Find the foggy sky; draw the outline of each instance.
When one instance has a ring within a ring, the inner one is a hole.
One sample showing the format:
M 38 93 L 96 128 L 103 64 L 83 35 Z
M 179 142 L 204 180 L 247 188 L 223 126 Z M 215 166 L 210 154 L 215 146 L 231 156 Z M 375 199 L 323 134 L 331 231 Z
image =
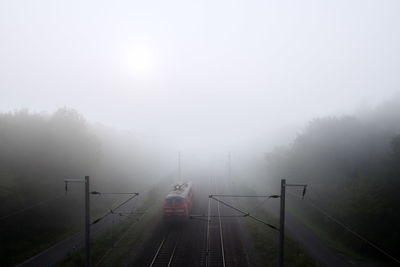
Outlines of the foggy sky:
M 256 138 L 279 134 L 280 130 L 303 123 L 316 116 L 350 113 L 360 105 L 374 105 L 388 99 L 399 91 L 400 79 L 400 30 L 400 1 L 350 1 L 346 0 L 326 1 L 80 1 L 28 1 L 2 0 L 0 6 L 0 112 L 26 108 L 35 111 L 52 112 L 63 106 L 75 108 L 90 121 L 131 130 L 139 137 L 169 140 L 181 149 L 227 149 L 245 144 Z M 136 60 L 144 60 L 138 67 Z

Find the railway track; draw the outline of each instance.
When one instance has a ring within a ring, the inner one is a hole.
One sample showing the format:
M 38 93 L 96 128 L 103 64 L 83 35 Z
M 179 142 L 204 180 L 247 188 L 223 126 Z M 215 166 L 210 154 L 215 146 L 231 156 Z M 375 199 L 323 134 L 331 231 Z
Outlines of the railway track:
M 180 239 L 180 233 L 172 230 L 172 231 L 167 234 L 162 240 L 159 245 L 155 254 L 153 257 L 149 267 L 168 267 L 173 266 L 173 265 L 175 258 L 176 252 Z
M 206 247 L 207 251 L 206 256 L 207 254 L 206 265 L 208 267 L 226 267 L 225 255 L 224 240 L 224 235 L 223 226 L 220 209 L 220 203 L 213 201 L 209 197 L 208 209 L 207 232 L 207 245 Z
M 218 202 L 209 198 L 208 209 L 206 248 L 207 254 L 205 267 L 237 267 L 250 266 L 248 256 L 245 251 L 240 235 L 238 233 L 238 222 L 233 210 Z M 229 186 L 230 185 L 215 181 L 211 187 L 216 189 L 218 191 L 222 189 L 223 191 L 230 190 Z
M 131 260 L 127 266 L 173 267 L 245 267 L 250 266 L 241 238 L 240 232 L 236 218 L 230 218 L 225 215 L 232 215 L 232 210 L 228 208 L 216 201 L 207 197 L 210 193 L 225 192 L 229 190 L 227 186 L 219 182 L 215 182 L 209 185 L 202 185 L 203 187 L 197 190 L 196 198 L 191 213 L 200 216 L 181 224 L 166 225 L 162 223 L 151 232 L 152 239 L 149 239 L 146 244 L 141 246 L 141 250 L 133 260 Z
M 207 255 L 206 266 L 209 267 L 226 267 L 225 259 L 224 238 L 221 218 L 220 215 L 220 211 L 219 204 L 216 203 L 216 208 L 214 208 L 217 212 L 217 216 L 213 217 L 208 220 L 208 239 L 207 243 L 208 243 Z M 210 210 L 212 210 L 212 206 L 211 208 Z

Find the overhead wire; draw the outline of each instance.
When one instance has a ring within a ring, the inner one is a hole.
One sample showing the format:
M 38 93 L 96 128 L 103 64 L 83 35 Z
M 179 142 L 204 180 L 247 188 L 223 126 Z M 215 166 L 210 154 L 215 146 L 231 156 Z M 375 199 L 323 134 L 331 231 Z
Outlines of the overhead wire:
M 103 261 L 113 249 L 117 247 L 117 246 L 127 235 L 133 227 L 134 226 L 136 225 L 139 220 L 139 218 L 143 216 L 145 214 L 143 213 L 142 212 L 136 220 L 136 222 L 131 224 L 130 226 L 118 240 L 114 243 L 112 245 L 104 254 L 95 265 L 95 267 L 100 265 Z M 133 215 L 133 211 L 135 207 L 137 199 L 132 200 L 134 201 L 133 206 L 131 211 Z M 129 198 L 132 199 L 132 198 L 133 197 Z M 136 196 L 138 195 L 133 195 Z
M 306 200 L 302 200 L 304 201 L 309 205 L 323 214 L 334 222 L 339 225 L 346 230 L 357 237 L 361 240 L 380 252 L 393 260 L 398 263 L 400 263 L 400 260 L 396 258 L 387 252 L 370 241 L 366 238 L 362 236 L 340 221 L 313 203 L 309 200 L 308 199 Z M 288 191 L 287 192 L 287 193 L 293 196 L 301 198 L 301 196 L 299 196 Z
M 98 222 L 110 214 L 111 214 L 120 207 L 127 203 L 128 202 L 132 199 L 139 195 L 138 193 L 133 193 L 133 196 L 130 197 L 126 200 L 113 209 L 109 209 L 111 210 L 105 214 L 92 222 L 91 225 L 98 223 Z
M 139 220 L 140 217 L 143 216 L 144 212 L 143 214 L 139 215 L 139 217 L 136 222 L 131 224 L 131 225 L 117 241 L 109 248 L 95 265 L 95 267 L 100 265 L 103 261 L 114 248 L 116 248 L 119 243 L 120 242 L 125 238 L 132 228 L 136 225 Z
M 0 221 L 4 220 L 8 218 L 12 217 L 30 210 L 58 199 L 65 197 L 65 195 L 63 194 L 58 196 L 52 197 L 23 208 L 10 213 L 1 217 L 0 216 Z M 92 225 L 98 222 L 108 215 L 112 213 L 120 207 L 122 206 L 140 194 L 138 193 L 101 193 L 107 195 L 112 195 L 119 194 L 117 195 L 126 194 L 134 194 L 121 203 L 99 218 L 97 219 L 93 222 L 90 224 Z M 127 230 L 116 243 L 117 244 L 124 238 L 129 231 L 136 223 L 133 223 Z M 131 209 L 130 214 L 133 214 L 133 210 L 134 210 L 137 202 L 135 201 L 138 199 L 134 199 L 134 202 Z M 106 256 L 110 251 L 107 251 L 107 252 L 100 260 L 96 265 L 96 266 L 101 263 L 101 262 Z M 97 192 L 93 191 L 92 194 L 97 194 L 100 192 Z M 118 201 L 114 202 L 112 206 L 113 206 L 119 201 L 117 200 Z M 141 213 L 140 217 L 141 216 L 145 213 Z
M 65 197 L 62 195 L 60 196 L 52 197 L 45 200 L 41 201 L 29 206 L 23 208 L 16 211 L 10 213 L 1 217 L 0 216 L 0 221 L 4 220 L 5 219 L 9 218 L 27 211 L 39 206 L 43 205 L 51 201 L 53 201 L 60 198 Z
M 254 216 L 249 213 L 237 208 L 230 204 L 212 196 L 211 194 L 209 197 L 210 198 L 211 198 L 220 203 L 221 203 L 230 208 L 237 211 L 242 214 L 243 217 L 248 217 L 253 219 L 268 226 L 269 227 L 275 230 L 279 230 L 278 228 L 273 225 L 262 220 Z

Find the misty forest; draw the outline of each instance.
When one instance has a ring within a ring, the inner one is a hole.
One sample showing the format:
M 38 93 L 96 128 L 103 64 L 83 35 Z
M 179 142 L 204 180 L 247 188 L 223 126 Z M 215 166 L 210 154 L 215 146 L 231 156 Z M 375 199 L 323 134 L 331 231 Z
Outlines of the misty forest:
M 34 113 L 24 110 L 0 114 L 1 162 L 1 253 L 2 263 L 8 265 L 40 251 L 54 241 L 61 240 L 71 233 L 80 229 L 82 222 L 83 198 L 78 187 L 70 189 L 69 198 L 64 191 L 63 180 L 72 177 L 80 177 L 84 172 L 93 174 L 96 189 L 114 191 L 141 190 L 158 182 L 163 164 L 155 153 L 151 155 L 142 148 L 129 132 L 121 132 L 99 125 L 91 125 L 76 110 L 61 108 L 52 114 Z M 318 206 L 370 241 L 395 255 L 400 253 L 397 245 L 400 233 L 396 227 L 400 222 L 400 201 L 398 192 L 400 169 L 400 99 L 396 98 L 375 108 L 362 110 L 356 114 L 315 118 L 305 125 L 292 142 L 258 156 L 264 160 L 251 166 L 256 174 L 254 183 L 264 185 L 271 191 L 278 191 L 280 178 L 289 178 L 294 182 L 304 182 L 309 185 L 307 199 Z M 292 201 L 298 213 L 327 234 L 355 253 L 385 260 L 381 254 L 346 231 L 339 225 L 330 222 L 316 210 L 300 201 Z M 115 198 L 102 198 L 93 202 L 93 218 L 107 211 L 105 207 L 115 205 Z M 288 195 L 289 199 L 298 197 L 300 193 L 292 190 L 294 196 Z M 153 166 L 158 166 L 158 171 L 154 170 Z M 30 206 L 38 202 L 38 207 Z
M 399 255 L 398 241 L 400 240 L 399 232 L 396 226 L 400 224 L 400 210 L 398 189 L 400 185 L 399 177 L 400 173 L 400 143 L 399 98 L 380 106 L 373 110 L 365 111 L 359 114 L 334 117 L 315 118 L 308 123 L 303 130 L 289 146 L 277 148 L 273 151 L 266 154 L 266 163 L 267 181 L 276 178 L 290 178 L 294 181 L 305 182 L 309 185 L 309 191 L 308 198 L 319 207 L 363 236 L 368 236 L 368 240 L 386 249 L 395 255 Z M 311 207 L 298 207 L 300 212 L 305 212 L 313 222 L 318 224 L 337 239 L 360 253 L 368 253 L 378 256 L 382 256 L 367 244 L 360 241 L 337 224 L 328 224 L 327 218 Z
M 26 110 L 1 114 L 1 173 L 1 252 L 2 264 L 14 264 L 28 255 L 39 252 L 56 240 L 60 240 L 79 229 L 83 221 L 83 204 L 82 189 L 78 186 L 71 186 L 68 198 L 64 190 L 64 179 L 73 178 L 81 178 L 82 174 L 91 173 L 94 177 L 95 189 L 101 192 L 105 188 L 109 192 L 139 191 L 157 181 L 162 166 L 154 155 L 150 156 L 142 149 L 128 133 L 119 133 L 101 126 L 90 126 L 77 111 L 65 108 L 61 108 L 52 114 L 43 114 L 31 113 Z M 108 207 L 112 207 L 118 199 L 112 198 L 100 198 L 93 202 L 92 216 L 98 216 L 106 212 Z M 148 166 L 159 166 L 159 170 L 153 170 Z M 37 203 L 37 207 L 31 205 Z
M 116 266 L 171 267 L 390 267 L 400 266 L 400 0 L 362 0 L 244 1 L 240 0 L 164 1 L 107 1 L 1 0 L 0 5 L 0 266 L 37 267 L 112 267 Z

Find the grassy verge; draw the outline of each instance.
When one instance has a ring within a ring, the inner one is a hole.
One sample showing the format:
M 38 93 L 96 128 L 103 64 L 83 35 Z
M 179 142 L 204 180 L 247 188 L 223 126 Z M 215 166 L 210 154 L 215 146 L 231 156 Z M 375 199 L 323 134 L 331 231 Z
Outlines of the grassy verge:
M 356 249 L 364 246 L 363 245 L 355 236 L 353 243 L 358 244 L 358 246 L 354 247 L 347 244 L 345 240 L 341 240 L 339 236 L 334 234 L 329 228 L 328 224 L 333 222 L 318 223 L 314 220 L 301 211 L 302 209 L 292 204 L 293 205 L 288 205 L 287 210 L 289 212 L 294 216 L 304 225 L 308 228 L 329 247 L 334 250 L 346 256 L 347 257 L 356 261 L 373 262 L 378 260 L 372 257 L 361 250 Z M 323 220 L 323 218 L 320 219 Z
M 161 217 L 161 213 L 160 213 L 162 202 L 161 200 L 164 195 L 159 189 L 155 188 L 150 192 L 149 192 L 145 202 L 137 209 L 145 212 L 143 215 L 133 214 L 94 241 L 92 241 L 91 258 L 93 266 L 123 266 L 126 261 L 128 260 L 133 247 L 142 237 L 147 227 L 152 224 L 156 223 Z M 84 266 L 85 262 L 85 253 L 84 249 L 80 249 L 56 265 L 57 267 L 78 266 Z
M 257 254 L 261 260 L 262 266 L 277 266 L 278 257 L 279 232 L 268 227 L 256 221 L 249 219 L 246 223 Z M 312 267 L 320 266 L 298 243 L 286 235 L 285 240 L 285 253 L 284 260 L 285 266 L 302 267 Z M 278 221 L 272 217 L 268 216 L 266 212 L 262 210 L 257 210 L 257 217 L 274 225 L 279 225 Z
M 11 254 L 5 254 L 0 255 L 1 261 L 1 266 L 13 266 L 17 263 L 20 263 L 40 253 L 50 247 L 65 239 L 74 234 L 80 230 L 80 228 L 76 226 L 77 227 L 62 229 L 66 231 L 63 231 L 60 235 L 60 232 L 54 231 L 50 231 L 45 234 L 37 235 L 33 238 L 32 237 L 27 241 L 20 242 L 19 245 L 14 245 L 11 249 L 7 247 L 3 249 L 0 245 L 0 250 L 7 251 L 12 250 Z
M 249 218 L 245 220 L 256 254 L 258 255 L 261 262 L 261 266 L 277 266 L 278 257 L 279 233 L 280 232 Z M 285 243 L 284 266 L 302 267 L 314 267 L 321 266 L 316 260 L 303 249 L 301 245 L 287 235 L 285 237 Z M 236 202 L 235 205 L 244 210 L 248 211 L 253 215 L 262 220 L 276 226 L 279 226 L 279 220 L 269 215 L 262 207 L 264 205 L 254 198 L 245 198 Z M 241 192 L 245 195 L 259 195 L 254 190 L 243 184 L 233 184 L 233 192 Z
M 84 206 L 82 196 L 74 192 L 66 196 L 62 195 L 54 198 L 42 199 L 42 204 L 24 210 L 25 207 L 29 207 L 29 202 L 22 198 L 20 206 L 12 207 L 17 211 L 21 210 L 21 213 L 4 212 L 3 214 L 12 214 L 0 221 L 0 258 L 1 266 L 13 266 L 26 260 L 42 252 L 48 248 L 82 230 L 84 214 L 83 209 Z M 105 208 L 111 205 L 114 200 L 108 199 L 95 199 L 92 203 L 92 217 L 97 218 L 105 212 Z M 11 196 L 6 201 L 11 201 L 19 196 Z M 40 203 L 39 198 L 33 203 Z M 4 206 L 8 207 L 7 202 Z
M 30 210 L 9 218 L 7 218 L 0 222 L 0 252 L 1 266 L 13 266 L 37 254 L 61 241 L 77 232 L 81 229 L 81 224 L 68 221 L 63 221 L 55 216 L 51 216 L 48 214 L 55 214 L 57 211 L 55 206 L 50 203 L 47 205 L 43 205 L 39 211 L 35 210 Z

